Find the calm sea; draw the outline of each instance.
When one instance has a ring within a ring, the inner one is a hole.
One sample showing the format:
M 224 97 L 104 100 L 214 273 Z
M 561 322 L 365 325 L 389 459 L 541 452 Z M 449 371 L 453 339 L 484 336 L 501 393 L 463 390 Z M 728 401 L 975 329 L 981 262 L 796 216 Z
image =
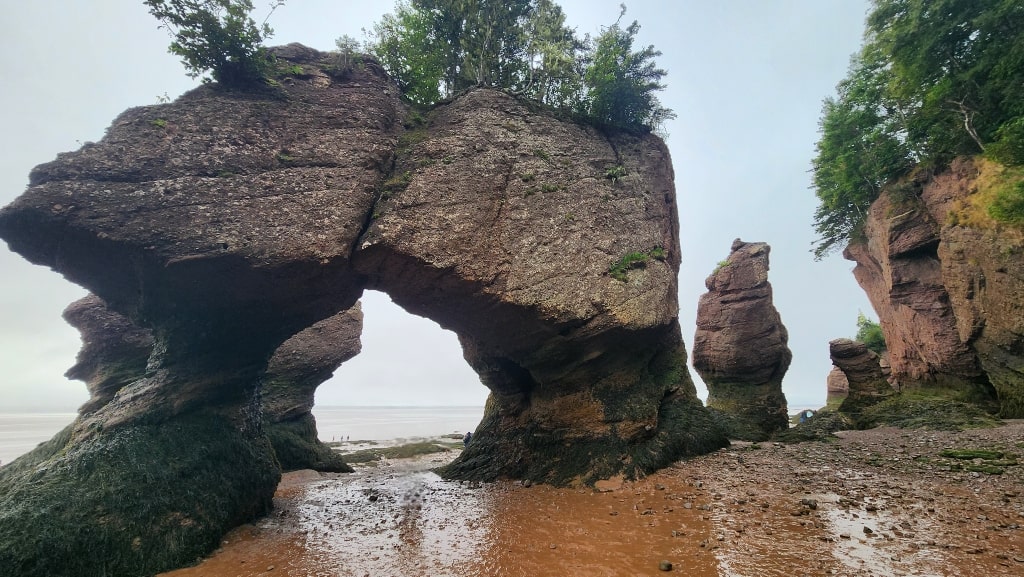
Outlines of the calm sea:
M 325 406 L 312 409 L 318 424 L 319 437 L 325 441 L 340 440 L 347 436 L 351 440 L 385 440 L 435 436 L 451 433 L 464 433 L 475 429 L 483 415 L 483 407 L 351 407 Z M 51 437 L 74 420 L 76 413 L 0 413 L 0 463 L 8 463 Z

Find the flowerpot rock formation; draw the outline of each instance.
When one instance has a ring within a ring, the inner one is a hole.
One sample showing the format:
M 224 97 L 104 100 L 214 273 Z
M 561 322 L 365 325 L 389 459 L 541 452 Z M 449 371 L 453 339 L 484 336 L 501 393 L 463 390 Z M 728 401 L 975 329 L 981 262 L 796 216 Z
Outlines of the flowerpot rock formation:
M 671 162 L 665 144 L 654 135 L 601 130 L 561 119 L 499 90 L 475 89 L 422 115 L 408 111 L 395 86 L 371 57 L 347 74 L 338 75 L 329 55 L 292 44 L 276 52 L 285 65 L 276 89 L 244 94 L 205 84 L 171 103 L 130 109 L 116 119 L 103 139 L 32 170 L 28 191 L 0 212 L 0 235 L 11 249 L 85 287 L 115 311 L 152 334 L 153 350 L 139 379 L 118 385 L 112 397 L 38 450 L 0 469 L 0 566 L 17 575 L 146 575 L 189 563 L 215 547 L 226 529 L 268 512 L 280 471 L 269 431 L 268 364 L 288 339 L 353 307 L 366 287 L 387 292 L 397 304 L 459 334 L 465 357 L 492 393 L 471 446 L 442 473 L 460 479 L 518 478 L 556 484 L 586 483 L 616 475 L 635 476 L 727 444 L 725 435 L 701 404 L 686 368 L 686 355 L 677 318 L 678 220 Z M 314 376 L 289 399 L 279 394 L 277 416 L 303 415 Z
M 776 431 L 788 427 L 787 403 L 781 385 L 793 355 L 787 346 L 788 334 L 772 301 L 772 288 L 768 280 L 770 246 L 763 242 L 749 243 L 736 239 L 732 245 L 730 255 L 705 281 L 708 292 L 700 297 L 697 315 L 697 328 L 694 339 L 693 364 L 708 388 L 708 407 L 724 414 L 732 424 L 730 433 L 735 437 L 750 440 L 763 440 Z

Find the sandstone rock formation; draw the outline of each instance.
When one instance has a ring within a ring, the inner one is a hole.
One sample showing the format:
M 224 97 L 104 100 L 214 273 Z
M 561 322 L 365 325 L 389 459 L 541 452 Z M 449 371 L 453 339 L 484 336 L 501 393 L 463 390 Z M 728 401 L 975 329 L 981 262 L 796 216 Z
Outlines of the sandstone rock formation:
M 330 76 L 329 56 L 293 46 L 283 73 L 278 94 L 240 94 L 204 85 L 170 104 L 127 110 L 114 123 L 103 140 L 33 170 L 28 191 L 0 213 L 0 236 L 30 261 L 50 267 L 95 293 L 118 312 L 152 331 L 155 346 L 143 377 L 122 387 L 106 405 L 78 419 L 59 450 L 32 456 L 41 469 L 16 462 L 0 471 L 0 564 L 22 574 L 148 574 L 190 561 L 215 546 L 223 530 L 267 511 L 280 473 L 264 425 L 262 391 L 272 353 L 294 334 L 353 306 L 365 286 L 387 291 L 398 304 L 458 332 L 468 361 L 493 393 L 473 443 L 444 473 L 467 480 L 512 477 L 563 484 L 622 474 L 630 477 L 724 445 L 727 440 L 702 407 L 689 376 L 677 316 L 678 231 L 672 169 L 665 145 L 655 136 L 604 132 L 556 119 L 496 90 L 475 90 L 430 112 L 422 124 L 407 115 L 396 89 L 371 58 L 343 78 Z M 60 509 L 38 507 L 39 502 L 61 502 Z M 42 478 L 19 482 L 39 469 Z
M 263 422 L 278 461 L 284 471 L 311 469 L 327 472 L 352 472 L 342 457 L 318 440 L 315 419 L 311 413 L 316 388 L 332 376 L 333 371 L 344 362 L 357 355 L 361 348 L 362 313 L 358 303 L 353 308 L 318 322 L 289 339 L 276 350 L 268 365 L 261 392 Z M 67 377 L 85 381 L 92 396 L 79 412 L 88 415 L 108 403 L 122 387 L 145 376 L 147 360 L 153 351 L 154 340 L 150 330 L 139 327 L 109 307 L 93 294 L 69 305 L 63 317 L 81 332 L 83 344 L 75 365 L 66 373 Z
M 837 366 L 833 366 L 827 377 L 826 385 L 827 389 L 826 405 L 830 406 L 837 406 L 848 396 L 849 390 L 849 382 L 842 370 Z
M 1019 255 L 1024 249 L 1024 236 L 1018 230 L 994 225 L 962 222 L 955 216 L 969 206 L 978 188 L 978 165 L 973 161 L 960 159 L 948 171 L 931 178 L 923 177 L 907 185 L 911 190 L 898 195 L 888 190 L 871 207 L 865 229 L 866 242 L 851 243 L 843 255 L 857 263 L 854 273 L 878 313 L 890 354 L 892 378 L 900 387 L 940 392 L 996 408 L 1006 417 L 1024 417 L 1024 314 L 1024 265 Z
M 788 334 L 772 301 L 772 288 L 767 279 L 770 247 L 765 243 L 746 243 L 737 238 L 733 243 L 728 259 L 706 279 L 707 292 L 699 300 L 692 363 L 709 389 L 708 406 L 735 418 L 739 426 L 732 431 L 738 438 L 763 439 L 775 431 L 788 427 L 787 402 L 780 386 L 793 356 L 787 345 Z
M 352 470 L 337 453 L 318 440 L 315 419 L 312 414 L 315 391 L 341 364 L 357 355 L 361 351 L 362 311 L 358 303 L 354 307 L 318 322 L 287 340 L 275 352 L 269 362 L 262 390 L 262 404 L 265 427 L 276 456 L 284 471 L 307 469 L 329 472 L 351 472 Z
M 86 384 L 92 397 L 79 409 L 82 414 L 92 413 L 108 403 L 121 388 L 144 376 L 148 359 L 153 349 L 154 341 L 151 331 L 139 327 L 123 316 L 109 309 L 103 301 L 94 295 L 89 295 L 67 306 L 63 314 L 65 320 L 79 330 L 83 344 L 74 365 L 65 374 L 66 378 L 83 380 Z
M 895 393 L 883 372 L 877 354 L 870 350 L 862 343 L 848 339 L 836 339 L 829 342 L 830 354 L 833 364 L 845 375 L 848 385 L 848 393 L 838 410 L 856 418 L 864 409 L 881 401 Z

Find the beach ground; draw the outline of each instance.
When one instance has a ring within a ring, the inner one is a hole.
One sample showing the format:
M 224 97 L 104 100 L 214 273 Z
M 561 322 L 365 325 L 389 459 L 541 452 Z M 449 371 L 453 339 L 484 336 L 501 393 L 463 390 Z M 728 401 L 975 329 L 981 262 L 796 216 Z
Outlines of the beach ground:
M 483 484 L 443 481 L 428 470 L 454 458 L 456 452 L 379 462 L 346 475 L 300 471 L 284 475 L 271 516 L 227 534 L 220 549 L 197 566 L 164 574 L 168 577 L 239 577 L 258 576 L 331 577 L 636 576 L 662 575 L 671 563 L 671 572 L 693 576 L 1020 576 L 1024 568 L 1024 421 L 1011 421 L 998 428 L 954 432 L 884 428 L 844 432 L 833 442 L 736 444 L 710 455 L 682 462 L 638 481 L 604 481 L 595 489 L 569 489 L 509 482 Z

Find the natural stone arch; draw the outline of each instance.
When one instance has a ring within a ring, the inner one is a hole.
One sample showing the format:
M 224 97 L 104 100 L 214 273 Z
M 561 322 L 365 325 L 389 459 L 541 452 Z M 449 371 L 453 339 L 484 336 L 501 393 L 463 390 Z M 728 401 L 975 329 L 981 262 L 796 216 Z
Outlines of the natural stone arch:
M 49 266 L 102 298 L 113 310 L 152 331 L 154 346 L 143 374 L 44 448 L 0 471 L 0 561 L 22 575 L 150 573 L 178 566 L 213 548 L 223 530 L 268 511 L 280 472 L 261 420 L 261 387 L 271 355 L 293 335 L 354 305 L 364 287 L 382 290 L 410 312 L 431 318 L 460 335 L 466 358 L 492 392 L 476 443 L 443 472 L 452 477 L 475 479 L 514 477 L 561 484 L 649 472 L 682 456 L 709 451 L 727 442 L 696 398 L 677 321 L 678 234 L 672 169 L 665 145 L 655 136 L 613 133 L 562 121 L 498 91 L 475 90 L 419 119 L 408 114 L 393 84 L 371 60 L 342 80 L 329 75 L 329 56 L 294 46 L 278 52 L 303 70 L 281 79 L 281 94 L 269 97 L 201 87 L 170 104 L 131 109 L 116 119 L 104 139 L 33 170 L 28 192 L 0 212 L 0 236 L 32 262 Z M 32 485 L 23 482 L 42 461 L 48 464 Z M 58 500 L 60 511 L 32 505 Z

